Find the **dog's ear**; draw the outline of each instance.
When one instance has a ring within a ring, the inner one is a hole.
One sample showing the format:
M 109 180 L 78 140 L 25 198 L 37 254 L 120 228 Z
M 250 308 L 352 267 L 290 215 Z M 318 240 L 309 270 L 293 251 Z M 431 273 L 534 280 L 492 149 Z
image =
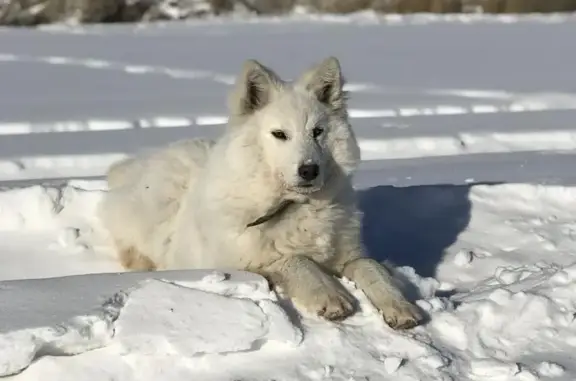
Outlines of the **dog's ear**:
M 232 115 L 239 116 L 246 116 L 251 114 L 260 109 L 270 102 L 273 93 L 282 87 L 284 83 L 273 71 L 255 60 L 250 59 L 245 62 L 241 72 L 236 81 L 234 89 L 229 100 L 229 108 Z
M 345 80 L 342 74 L 341 67 L 338 59 L 332 56 L 325 59 L 301 75 L 296 84 L 302 87 L 313 94 L 317 99 L 335 111 L 345 111 L 347 94 L 343 89 Z

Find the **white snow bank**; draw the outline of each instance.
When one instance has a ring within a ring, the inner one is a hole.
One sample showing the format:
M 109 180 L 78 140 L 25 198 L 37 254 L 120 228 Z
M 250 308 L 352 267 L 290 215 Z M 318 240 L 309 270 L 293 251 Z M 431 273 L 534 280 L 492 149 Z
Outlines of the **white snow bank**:
M 473 291 L 453 296 L 452 300 L 460 304 L 456 312 L 441 312 L 435 315 L 429 325 L 429 330 L 435 337 L 437 345 L 449 345 L 458 356 L 466 356 L 466 353 L 474 353 L 474 358 L 468 363 L 469 375 L 475 379 L 506 380 L 512 379 L 525 380 L 555 379 L 563 375 L 566 369 L 570 368 L 571 375 L 561 379 L 573 379 L 574 368 L 569 353 L 573 353 L 576 342 L 574 320 L 576 265 L 565 266 L 540 264 L 501 268 L 494 276 L 478 284 Z
M 331 323 L 297 310 L 289 303 L 270 291 L 264 279 L 253 274 L 232 272 L 228 278 L 219 272 L 191 271 L 120 274 L 93 210 L 105 188 L 102 182 L 74 182 L 62 187 L 37 186 L 0 192 L 1 219 L 0 240 L 0 277 L 7 279 L 40 277 L 48 279 L 2 281 L 0 285 L 0 372 L 15 381 L 120 379 L 124 381 L 181 380 L 319 380 L 443 380 L 456 379 L 485 380 L 574 380 L 576 373 L 571 355 L 576 348 L 576 327 L 574 323 L 576 271 L 575 239 L 576 187 L 516 184 L 395 188 L 383 187 L 359 191 L 371 232 L 365 236 L 368 247 L 384 252 L 401 265 L 399 272 L 420 292 L 418 303 L 430 316 L 428 323 L 404 333 L 390 330 L 362 293 L 346 280 L 342 283 L 359 299 L 360 311 L 343 322 Z M 434 278 L 417 276 L 426 273 L 426 266 Z M 60 277 L 95 272 L 113 273 Z
M 177 380 L 267 379 L 281 375 L 286 380 L 327 378 L 384 377 L 389 373 L 402 372 L 411 375 L 421 375 L 420 365 L 441 357 L 433 348 L 390 330 L 363 296 L 349 284 L 345 284 L 360 299 L 362 310 L 344 323 L 330 323 L 312 316 L 290 317 L 280 305 L 275 295 L 269 292 L 267 284 L 262 278 L 247 273 L 232 273 L 230 280 L 223 280 L 220 273 L 192 272 L 91 275 L 31 281 L 0 282 L 2 300 L 7 307 L 0 319 L 5 330 L 0 337 L 4 344 L 0 365 L 4 375 L 13 373 L 13 380 L 56 379 L 61 380 L 94 379 L 106 376 L 126 380 L 154 380 L 167 378 Z M 413 365 L 404 364 L 409 357 L 415 360 Z M 438 378 L 439 373 L 431 368 L 430 373 Z
M 4 232 L 28 230 L 37 231 L 35 230 L 54 232 L 73 228 L 84 232 L 98 227 L 98 221 L 96 215 L 96 208 L 101 197 L 106 188 L 106 181 L 72 181 L 64 186 L 48 186 L 36 185 L 28 187 L 11 189 L 0 191 L 0 232 Z M 64 239 L 60 241 L 65 245 L 71 243 Z
M 267 282 L 262 278 L 252 274 L 235 272 L 209 274 L 205 271 L 180 271 L 173 272 L 114 274 L 70 277 L 31 281 L 8 281 L 0 283 L 0 377 L 20 372 L 41 356 L 74 355 L 108 345 L 134 355 L 171 354 L 185 357 L 211 353 L 225 353 L 254 350 L 271 340 L 296 345 L 301 342 L 302 334 L 291 322 L 269 293 Z
M 40 278 L 79 274 L 122 271 L 111 251 L 111 247 L 106 234 L 100 225 L 95 210 L 105 188 L 104 181 L 71 181 L 65 186 L 33 186 L 0 191 L 0 237 L 2 252 L 0 256 L 0 280 L 31 278 Z

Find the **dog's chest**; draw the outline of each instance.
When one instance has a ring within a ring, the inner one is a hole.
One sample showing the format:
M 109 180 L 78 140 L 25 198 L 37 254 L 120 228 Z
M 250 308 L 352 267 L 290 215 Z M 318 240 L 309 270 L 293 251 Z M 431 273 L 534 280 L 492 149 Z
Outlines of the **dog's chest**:
M 335 253 L 335 241 L 336 235 L 345 217 L 345 212 L 337 207 L 321 207 L 305 204 L 307 205 L 298 205 L 287 210 L 273 225 L 267 233 L 268 238 L 273 241 L 275 248 L 283 254 L 290 255 L 307 255 L 319 262 L 325 261 L 333 257 Z

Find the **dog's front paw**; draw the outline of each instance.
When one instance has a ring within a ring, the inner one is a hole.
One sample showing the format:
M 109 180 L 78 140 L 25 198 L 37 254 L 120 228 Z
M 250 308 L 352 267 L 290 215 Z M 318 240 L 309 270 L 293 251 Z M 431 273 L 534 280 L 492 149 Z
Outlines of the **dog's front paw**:
M 408 329 L 415 327 L 422 321 L 423 316 L 419 308 L 415 305 L 405 300 L 399 300 L 391 299 L 386 302 L 376 306 L 380 311 L 384 319 L 389 326 L 395 330 Z
M 332 321 L 338 321 L 347 318 L 355 312 L 355 299 L 345 288 L 334 285 L 317 288 L 310 297 L 306 304 L 306 308 L 319 316 Z

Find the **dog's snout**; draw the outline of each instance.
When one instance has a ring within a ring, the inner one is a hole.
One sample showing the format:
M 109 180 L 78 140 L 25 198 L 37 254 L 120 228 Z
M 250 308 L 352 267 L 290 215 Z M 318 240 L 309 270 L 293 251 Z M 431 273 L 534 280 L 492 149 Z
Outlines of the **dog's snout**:
M 298 169 L 298 173 L 301 178 L 307 181 L 311 181 L 317 178 L 319 174 L 320 170 L 319 166 L 316 164 L 303 164 L 305 165 L 301 165 Z

